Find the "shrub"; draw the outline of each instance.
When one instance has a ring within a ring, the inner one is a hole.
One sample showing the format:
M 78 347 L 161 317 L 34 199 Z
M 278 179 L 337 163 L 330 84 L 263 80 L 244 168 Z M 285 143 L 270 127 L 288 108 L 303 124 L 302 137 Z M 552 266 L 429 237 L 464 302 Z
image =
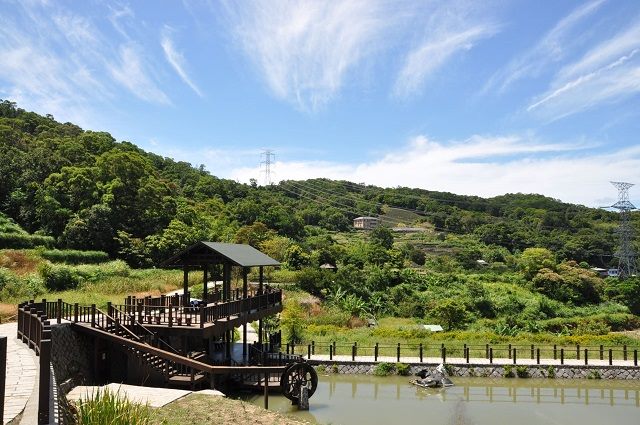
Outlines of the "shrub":
M 601 379 L 601 376 L 599 372 L 594 370 L 592 371 L 590 371 L 587 377 L 587 379 L 594 379 L 598 380 Z
M 43 279 L 46 288 L 52 291 L 59 291 L 76 288 L 80 282 L 80 277 L 73 268 L 65 265 L 61 265 L 43 264 L 40 269 L 40 273 Z
M 53 249 L 55 250 L 46 250 L 41 253 L 42 257 L 52 262 L 72 264 L 92 264 L 103 263 L 109 261 L 109 256 L 106 252 L 98 251 L 63 250 Z
M 54 245 L 55 239 L 49 236 L 36 235 L 32 235 L 25 233 L 0 233 L 0 248 L 15 248 L 13 249 L 32 248 L 38 246 L 52 247 Z
M 547 377 L 550 378 L 555 378 L 556 376 L 556 372 L 554 366 L 550 365 L 547 368 Z
M 403 363 L 396 363 L 395 367 L 396 371 L 397 374 L 403 376 L 409 376 L 410 374 L 410 365 Z
M 332 363 L 331 371 L 332 373 L 337 374 L 339 371 L 339 369 L 336 363 L 334 363 L 333 365 Z
M 99 390 L 92 394 L 89 398 L 79 401 L 74 407 L 74 422 L 79 425 L 91 424 L 130 425 L 143 425 L 150 424 L 150 410 L 148 406 L 134 403 L 106 388 L 103 392 Z
M 383 362 L 379 362 L 374 369 L 374 375 L 379 376 L 387 376 L 393 373 L 395 366 L 391 363 Z
M 516 367 L 516 375 L 520 378 L 527 378 L 529 377 L 529 373 L 528 368 L 527 366 L 522 365 Z
M 511 365 L 505 365 L 504 368 L 503 378 L 514 378 L 515 376 L 515 374 L 513 370 L 513 366 Z

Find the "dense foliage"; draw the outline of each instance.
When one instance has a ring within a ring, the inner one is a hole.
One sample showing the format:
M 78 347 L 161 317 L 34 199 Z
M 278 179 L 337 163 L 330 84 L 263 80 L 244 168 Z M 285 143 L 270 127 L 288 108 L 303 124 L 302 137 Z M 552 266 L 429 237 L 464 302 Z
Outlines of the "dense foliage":
M 466 328 L 490 329 L 500 334 L 547 331 L 575 333 L 600 333 L 634 326 L 628 314 L 640 312 L 639 279 L 603 279 L 589 268 L 615 266 L 617 214 L 603 210 L 564 203 L 541 195 L 510 194 L 487 199 L 419 189 L 378 187 L 331 180 L 284 181 L 267 187 L 217 178 L 204 169 L 146 152 L 129 142 L 117 142 L 109 133 L 84 130 L 75 125 L 23 110 L 5 100 L 0 107 L 0 248 L 38 248 L 39 255 L 54 262 L 80 263 L 122 260 L 97 269 L 46 262 L 31 285 L 57 291 L 80 286 L 97 270 L 148 267 L 199 240 L 250 243 L 284 264 L 283 270 L 271 273 L 270 279 L 293 282 L 323 301 L 332 314 L 317 317 L 320 325 L 343 325 L 355 318 L 375 318 L 386 315 L 436 321 L 448 329 Z M 353 218 L 365 215 L 379 216 L 382 226 L 368 233 L 352 230 Z M 297 340 L 301 338 L 298 314 L 315 320 L 309 312 L 291 311 L 283 320 Z M 8 291 L 15 277 L 0 267 L 0 291 Z M 414 231 L 394 232 L 390 227 L 415 227 Z M 640 216 L 634 214 L 631 221 L 638 227 Z

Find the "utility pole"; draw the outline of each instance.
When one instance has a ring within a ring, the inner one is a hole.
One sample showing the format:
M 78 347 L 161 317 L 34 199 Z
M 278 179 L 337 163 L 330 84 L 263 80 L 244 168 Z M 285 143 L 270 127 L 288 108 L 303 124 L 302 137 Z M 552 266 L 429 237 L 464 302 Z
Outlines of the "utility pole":
M 620 224 L 618 229 L 619 241 L 619 248 L 615 255 L 619 258 L 618 273 L 619 278 L 623 278 L 632 276 L 636 274 L 636 258 L 632 243 L 634 236 L 633 228 L 630 217 L 630 212 L 636 209 L 634 205 L 629 201 L 629 188 L 635 184 L 623 182 L 611 182 L 618 190 L 619 194 L 618 201 L 610 207 L 620 210 Z
M 264 170 L 262 171 L 264 174 L 264 181 L 265 185 L 272 185 L 271 175 L 272 171 L 271 170 L 271 166 L 274 162 L 275 158 L 275 153 L 270 149 L 266 149 L 261 153 L 261 163 L 261 169 L 264 164 Z M 265 160 L 262 160 L 263 156 Z

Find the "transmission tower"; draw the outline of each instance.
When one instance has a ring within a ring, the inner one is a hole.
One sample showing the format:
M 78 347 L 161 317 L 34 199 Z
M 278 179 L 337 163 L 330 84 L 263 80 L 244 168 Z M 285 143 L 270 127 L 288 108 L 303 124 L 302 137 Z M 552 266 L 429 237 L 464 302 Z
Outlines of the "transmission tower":
M 618 231 L 619 237 L 619 248 L 615 255 L 619 258 L 618 273 L 618 277 L 623 278 L 635 275 L 636 271 L 636 259 L 632 244 L 634 234 L 632 224 L 630 220 L 630 212 L 636 209 L 634 205 L 629 201 L 629 188 L 635 184 L 622 182 L 611 182 L 618 190 L 619 194 L 617 202 L 610 207 L 620 211 L 620 223 Z
M 261 153 L 261 163 L 261 169 L 264 164 L 264 170 L 262 171 L 264 174 L 264 181 L 265 185 L 272 185 L 271 175 L 272 171 L 271 170 L 271 166 L 274 162 L 275 156 L 274 152 L 270 149 L 266 149 Z M 263 156 L 265 160 L 262 160 Z

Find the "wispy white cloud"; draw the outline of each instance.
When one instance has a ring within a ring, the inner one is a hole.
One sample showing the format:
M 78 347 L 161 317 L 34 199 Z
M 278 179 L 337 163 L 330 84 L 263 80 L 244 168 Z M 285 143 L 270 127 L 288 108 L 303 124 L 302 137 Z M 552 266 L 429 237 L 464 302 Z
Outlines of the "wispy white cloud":
M 118 60 L 114 63 L 108 65 L 111 74 L 113 78 L 139 98 L 146 101 L 164 104 L 170 104 L 170 100 L 167 96 L 156 84 L 149 76 L 147 68 L 139 50 L 135 45 L 129 44 L 125 44 L 120 47 Z
M 549 120 L 555 120 L 606 103 L 618 102 L 640 92 L 640 33 L 640 21 L 635 21 L 630 25 L 609 39 L 604 41 L 587 51 L 581 59 L 565 66 L 558 72 L 547 91 L 534 99 L 527 108 L 528 112 L 533 112 Z
M 464 141 L 446 143 L 433 141 L 424 136 L 415 137 L 401 150 L 397 149 L 378 160 L 353 164 L 316 161 L 288 161 L 278 160 L 273 167 L 278 180 L 322 177 L 360 182 L 386 187 L 405 186 L 483 196 L 494 196 L 506 193 L 541 193 L 564 201 L 596 206 L 601 205 L 603 195 L 611 192 L 608 181 L 614 177 L 626 181 L 640 181 L 640 146 L 605 154 L 597 153 L 591 149 L 592 145 L 581 143 L 546 143 L 539 140 L 533 135 L 525 136 L 512 135 L 495 137 L 487 136 L 474 136 Z M 228 175 L 232 178 L 246 182 L 251 178 L 259 177 L 259 167 L 239 167 Z
M 182 54 L 176 50 L 171 37 L 172 29 L 165 25 L 161 38 L 161 45 L 166 59 L 183 81 L 186 84 L 199 96 L 203 98 L 203 94 L 196 84 L 192 80 L 186 71 L 186 62 Z
M 305 0 L 297 2 L 267 0 L 251 2 L 225 2 L 226 19 L 235 38 L 244 52 L 263 75 L 268 87 L 276 97 L 289 101 L 304 110 L 315 110 L 324 105 L 337 95 L 345 82 L 348 73 L 382 45 L 388 29 L 398 22 L 400 15 L 389 1 L 379 0 L 327 1 Z
M 482 93 L 486 93 L 498 86 L 498 92 L 503 92 L 516 81 L 530 77 L 537 77 L 551 65 L 565 58 L 566 54 L 572 50 L 576 43 L 581 42 L 581 37 L 574 33 L 581 24 L 601 7 L 605 0 L 595 0 L 580 6 L 563 18 L 533 46 L 530 50 L 526 51 L 514 59 L 503 69 L 494 74 L 484 86 Z
M 497 26 L 490 24 L 481 24 L 475 26 L 463 28 L 456 30 L 449 27 L 442 33 L 435 34 L 427 38 L 424 43 L 409 53 L 406 58 L 394 85 L 394 95 L 401 97 L 406 97 L 420 92 L 426 81 L 434 72 L 440 68 L 458 52 L 470 50 L 479 39 L 493 36 L 497 31 Z

